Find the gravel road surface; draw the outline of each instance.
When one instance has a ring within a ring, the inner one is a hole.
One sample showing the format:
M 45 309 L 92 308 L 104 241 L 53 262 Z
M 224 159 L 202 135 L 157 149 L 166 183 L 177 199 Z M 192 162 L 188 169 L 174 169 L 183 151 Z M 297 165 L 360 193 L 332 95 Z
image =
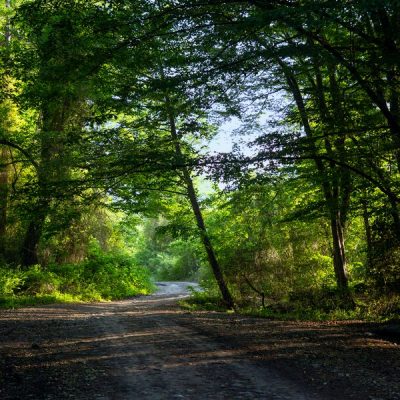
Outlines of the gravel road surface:
M 324 364 L 327 354 L 320 347 L 321 334 L 332 338 L 332 332 L 343 332 L 343 328 L 312 326 L 277 322 L 213 312 L 190 313 L 179 308 L 177 300 L 188 295 L 189 282 L 158 282 L 159 290 L 156 294 L 128 300 L 105 303 L 54 305 L 0 312 L 0 399 L 116 399 L 154 400 L 161 399 L 228 399 L 312 400 L 325 399 L 398 399 L 397 389 L 372 392 L 370 396 L 360 392 L 356 385 L 349 389 L 350 380 L 345 369 L 340 369 L 341 376 L 334 372 L 340 363 Z M 387 343 L 390 348 L 399 354 L 395 344 Z M 357 340 L 366 333 L 358 328 Z M 324 372 L 325 366 L 333 371 Z M 317 349 L 315 357 L 312 347 Z

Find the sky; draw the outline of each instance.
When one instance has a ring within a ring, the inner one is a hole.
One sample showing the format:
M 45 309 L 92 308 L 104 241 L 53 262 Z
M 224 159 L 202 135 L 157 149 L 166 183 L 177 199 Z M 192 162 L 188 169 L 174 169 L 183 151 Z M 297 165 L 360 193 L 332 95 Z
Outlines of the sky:
M 234 130 L 240 126 L 240 121 L 236 118 L 232 118 L 224 123 L 219 127 L 217 134 L 210 142 L 208 146 L 211 152 L 228 152 L 232 151 L 232 147 L 234 142 L 236 138 L 232 137 Z

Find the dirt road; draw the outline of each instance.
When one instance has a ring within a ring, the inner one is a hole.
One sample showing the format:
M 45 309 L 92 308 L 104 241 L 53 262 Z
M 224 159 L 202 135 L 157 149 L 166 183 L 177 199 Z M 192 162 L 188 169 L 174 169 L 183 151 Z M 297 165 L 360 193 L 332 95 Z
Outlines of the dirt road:
M 362 355 L 360 349 L 372 341 L 363 325 L 340 326 L 342 325 L 283 323 L 212 312 L 188 313 L 176 306 L 176 299 L 187 295 L 188 283 L 159 283 L 159 292 L 153 296 L 108 303 L 57 305 L 0 312 L 0 399 L 135 399 L 139 400 L 154 399 L 295 399 L 399 399 L 399 348 L 393 343 L 379 342 L 373 353 L 366 351 L 367 360 L 359 365 L 359 377 L 354 366 L 355 354 Z M 385 374 L 373 371 L 376 383 L 369 388 L 370 380 L 366 366 L 375 361 L 373 357 L 381 363 L 388 362 L 393 371 Z M 353 360 L 348 373 L 341 355 L 332 356 L 332 342 L 336 351 L 349 353 Z M 343 342 L 343 337 L 351 339 L 354 348 L 349 350 L 349 344 Z

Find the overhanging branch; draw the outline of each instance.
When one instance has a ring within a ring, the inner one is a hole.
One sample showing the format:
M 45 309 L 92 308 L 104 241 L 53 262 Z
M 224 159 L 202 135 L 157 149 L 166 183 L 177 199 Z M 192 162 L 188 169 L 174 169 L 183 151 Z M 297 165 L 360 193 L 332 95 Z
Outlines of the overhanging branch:
M 37 170 L 39 169 L 39 165 L 30 154 L 30 153 L 19 145 L 15 143 L 5 139 L 0 139 L 0 145 L 5 145 L 13 148 L 17 150 L 24 155 L 27 159 L 35 168 Z

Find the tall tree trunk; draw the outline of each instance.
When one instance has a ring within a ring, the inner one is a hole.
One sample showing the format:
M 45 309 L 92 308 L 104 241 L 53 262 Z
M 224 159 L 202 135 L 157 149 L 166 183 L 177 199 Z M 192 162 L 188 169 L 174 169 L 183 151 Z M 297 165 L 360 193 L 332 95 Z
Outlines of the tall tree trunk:
M 339 289 L 347 291 L 348 287 L 347 268 L 345 249 L 344 235 L 352 188 L 351 174 L 342 167 L 335 165 L 331 165 L 331 169 L 333 173 L 332 186 L 332 191 L 333 209 L 331 206 L 331 225 L 333 241 L 334 263 L 335 274 Z M 344 164 L 346 151 L 345 144 L 346 120 L 343 105 L 343 100 L 336 77 L 337 73 L 335 65 L 328 64 L 329 87 L 334 115 L 329 114 L 331 117 L 324 121 L 328 127 L 339 133 L 338 137 L 334 140 L 334 144 L 338 159 Z M 323 86 L 317 85 L 317 91 L 323 92 Z M 333 154 L 331 158 L 335 158 Z
M 38 252 L 38 246 L 42 233 L 46 214 L 40 212 L 38 216 L 37 214 L 30 222 L 27 228 L 22 248 L 21 260 L 22 266 L 31 266 L 39 263 Z
M 7 163 L 8 159 L 8 152 L 6 147 L 2 145 L 0 156 L 0 219 L 0 257 L 5 257 L 5 245 L 6 233 L 7 215 L 8 200 L 9 182 L 9 175 Z
M 369 215 L 366 195 L 364 195 L 364 197 L 362 201 L 363 217 L 364 227 L 366 240 L 367 250 L 367 268 L 371 270 L 373 263 L 373 254 L 372 235 L 372 231 L 369 219 Z
M 5 258 L 5 245 L 6 233 L 7 217 L 8 205 L 9 183 L 9 168 L 7 164 L 9 157 L 8 150 L 6 146 L 2 146 L 0 152 L 0 220 L 0 257 Z M 4 30 L 5 42 L 5 46 L 9 47 L 10 42 L 11 38 L 10 27 L 8 18 Z M 11 7 L 10 0 L 5 0 L 5 5 L 7 9 Z M 2 127 L 5 132 L 7 131 L 7 127 L 8 123 L 4 122 Z
M 21 250 L 22 260 L 22 265 L 27 267 L 39 263 L 38 251 L 38 247 L 43 231 L 46 218 L 50 210 L 51 202 L 54 194 L 50 188 L 58 181 L 64 177 L 64 171 L 61 157 L 63 153 L 63 132 L 67 108 L 67 103 L 60 102 L 61 106 L 53 108 L 51 104 L 43 110 L 41 135 L 40 139 L 41 143 L 41 159 L 37 171 L 38 175 L 37 177 L 38 193 L 36 203 L 33 208 L 33 214 L 28 224 Z
M 392 217 L 393 221 L 392 227 L 395 239 L 398 244 L 400 243 L 400 216 L 399 211 L 398 204 L 397 200 L 393 198 L 389 198 L 390 204 L 390 213 Z
M 341 224 L 340 212 L 333 212 L 331 215 L 331 226 L 333 250 L 334 268 L 337 285 L 339 290 L 343 291 L 347 291 L 348 287 L 348 280 L 346 270 L 345 243 L 344 242 L 343 227 Z
M 204 220 L 197 197 L 196 191 L 189 170 L 184 166 L 182 166 L 182 172 L 187 192 L 200 234 L 202 242 L 206 251 L 208 258 L 208 260 L 221 293 L 223 300 L 227 308 L 231 309 L 235 309 L 235 303 L 226 283 L 206 228 Z M 174 116 L 169 106 L 170 101 L 167 97 L 166 101 L 169 108 L 169 120 L 171 137 L 175 147 L 175 151 L 178 162 L 182 162 L 184 158 L 182 152 Z
M 24 239 L 21 250 L 21 262 L 23 266 L 28 267 L 39 263 L 38 250 L 39 243 L 42 235 L 46 217 L 48 214 L 50 205 L 49 188 L 47 187 L 48 183 L 45 176 L 46 174 L 46 170 L 42 164 L 38 171 L 38 198 L 34 207 L 31 218 L 26 229 Z
M 333 191 L 329 183 L 323 179 L 322 188 L 328 210 L 330 214 L 330 219 L 333 250 L 333 264 L 338 289 L 344 292 L 348 292 L 348 281 L 346 269 L 346 265 L 343 227 L 340 216 L 340 212 L 337 206 L 337 190 Z M 278 59 L 277 60 L 283 71 L 296 104 L 306 136 L 312 139 L 313 134 L 312 129 L 310 125 L 306 108 L 299 86 L 295 77 L 286 64 L 282 60 Z M 320 158 L 318 158 L 318 152 L 313 141 L 311 139 L 310 143 L 312 156 L 315 156 L 314 160 L 317 169 L 323 178 L 327 175 L 326 167 Z

